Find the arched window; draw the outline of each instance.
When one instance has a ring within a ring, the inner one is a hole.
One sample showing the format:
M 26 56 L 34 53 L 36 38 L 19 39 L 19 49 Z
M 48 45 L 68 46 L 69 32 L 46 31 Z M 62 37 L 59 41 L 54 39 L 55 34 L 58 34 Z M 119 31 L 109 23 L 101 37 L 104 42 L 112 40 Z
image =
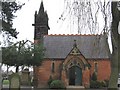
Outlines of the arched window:
M 95 65 L 94 70 L 97 74 L 98 70 L 98 63 L 95 62 L 94 65 Z
M 51 67 L 51 72 L 54 73 L 55 71 L 55 65 L 53 61 Z

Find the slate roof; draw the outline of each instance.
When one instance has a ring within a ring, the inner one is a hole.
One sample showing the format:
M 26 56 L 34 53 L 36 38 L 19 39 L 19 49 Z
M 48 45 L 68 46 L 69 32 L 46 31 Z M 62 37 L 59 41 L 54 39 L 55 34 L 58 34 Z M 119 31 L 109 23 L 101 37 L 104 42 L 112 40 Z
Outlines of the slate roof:
M 63 58 L 61 59 L 66 58 L 67 55 L 69 54 L 73 47 L 74 41 L 75 40 L 76 40 L 77 46 L 82 54 L 86 58 L 96 59 L 100 58 L 104 59 L 102 58 L 109 58 L 110 52 L 108 44 L 106 42 L 105 35 L 45 35 L 43 39 L 44 48 L 46 49 L 45 52 L 45 58 L 51 58 L 53 59 L 58 58 L 56 59 Z

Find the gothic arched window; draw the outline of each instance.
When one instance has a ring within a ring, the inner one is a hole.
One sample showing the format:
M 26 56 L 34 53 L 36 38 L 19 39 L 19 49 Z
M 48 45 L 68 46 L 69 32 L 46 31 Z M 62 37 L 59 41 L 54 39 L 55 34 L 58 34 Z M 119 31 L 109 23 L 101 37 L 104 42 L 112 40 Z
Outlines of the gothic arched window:
M 98 63 L 94 63 L 95 67 L 94 66 L 94 70 L 97 74 L 98 70 Z
M 51 71 L 53 74 L 55 71 L 55 66 L 54 62 L 52 62 Z

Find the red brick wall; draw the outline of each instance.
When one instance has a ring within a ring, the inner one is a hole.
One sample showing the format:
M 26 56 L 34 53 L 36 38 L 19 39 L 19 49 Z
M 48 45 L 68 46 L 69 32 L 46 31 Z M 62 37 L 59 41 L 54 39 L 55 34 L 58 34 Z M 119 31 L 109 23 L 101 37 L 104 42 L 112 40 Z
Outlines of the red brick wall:
M 98 76 L 97 74 L 97 79 L 101 81 L 103 80 L 107 80 L 105 79 L 109 80 L 111 71 L 110 60 L 106 59 L 102 60 L 88 60 L 88 62 L 89 62 L 91 66 L 90 71 L 91 75 L 91 77 L 94 71 L 95 64 L 93 63 L 98 63 L 98 74 L 97 72 Z
M 54 60 L 56 61 L 50 60 L 44 60 L 42 64 L 39 68 L 35 69 L 36 71 L 36 73 L 38 80 L 39 83 L 37 84 L 39 84 L 38 87 L 46 87 L 47 85 L 47 83 L 49 79 L 50 75 L 55 79 L 58 79 L 60 76 L 60 67 L 59 67 L 63 60 Z M 108 59 L 104 60 L 88 60 L 88 61 L 91 65 L 91 66 L 90 70 L 86 69 L 88 70 L 83 70 L 83 79 L 84 83 L 82 84 L 88 84 L 89 80 L 90 80 L 90 76 L 93 74 L 94 70 L 94 63 L 98 63 L 98 78 L 97 76 L 98 80 L 99 80 L 101 81 L 106 79 L 108 80 L 110 76 L 110 70 L 111 72 L 110 64 L 110 60 L 106 60 Z M 52 74 L 51 67 L 53 61 L 55 65 L 54 70 L 56 71 L 53 73 Z M 62 80 L 66 80 L 63 82 L 67 82 L 64 84 L 68 85 L 68 80 L 63 78 L 67 77 L 65 76 L 66 75 L 62 76 Z M 85 76 L 87 75 L 88 77 Z
M 86 86 L 84 87 L 89 87 L 90 83 L 90 70 L 87 68 L 83 71 L 82 75 L 83 73 L 82 78 L 82 85 Z
M 39 68 L 34 69 L 36 70 L 36 74 L 38 79 L 38 87 L 46 87 L 47 85 L 47 83 L 50 77 L 50 75 L 55 79 L 59 77 L 60 76 L 59 69 L 59 65 L 61 64 L 61 60 L 58 60 L 54 61 L 55 65 L 54 69 L 55 67 L 55 71 L 53 74 L 51 71 L 51 66 L 53 61 L 51 60 L 45 60 L 43 61 L 41 66 L 39 66 Z

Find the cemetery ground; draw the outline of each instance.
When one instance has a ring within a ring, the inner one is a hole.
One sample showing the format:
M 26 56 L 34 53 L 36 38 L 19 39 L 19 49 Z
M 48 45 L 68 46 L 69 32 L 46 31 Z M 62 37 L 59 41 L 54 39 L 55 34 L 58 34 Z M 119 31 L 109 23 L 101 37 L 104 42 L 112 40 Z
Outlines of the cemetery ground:
M 30 84 L 31 80 L 29 76 L 30 76 L 30 74 L 28 70 L 24 70 L 21 75 L 21 76 L 17 73 L 13 73 L 13 74 L 9 76 L 9 79 L 5 77 L 2 82 L 2 90 L 56 90 L 56 89 L 42 88 L 33 88 L 35 87 Z M 90 89 L 85 89 L 84 87 L 78 86 L 70 86 L 66 87 L 66 89 L 59 89 L 62 90 L 107 90 L 107 88 L 97 89 L 92 89 L 88 88 Z M 117 89 L 120 90 L 120 88 Z M 58 88 L 57 90 L 59 90 Z
M 21 85 L 19 90 L 108 90 L 106 89 L 86 89 L 82 88 L 75 86 L 77 87 L 73 87 L 65 89 L 53 89 L 43 88 L 45 89 L 41 88 L 35 88 L 32 86 L 25 86 Z M 10 90 L 9 85 L 9 81 L 5 80 L 3 83 L 3 87 L 2 90 Z M 18 90 L 16 89 L 10 89 L 13 90 Z M 120 88 L 117 89 L 120 90 Z
M 10 88 L 9 84 L 10 86 L 10 83 L 8 79 L 5 80 L 3 80 L 2 90 L 101 90 L 107 90 L 107 88 L 101 89 L 89 89 L 91 88 L 87 89 L 86 89 L 82 87 L 81 89 L 81 86 L 69 86 L 65 89 L 56 89 L 42 88 L 35 88 L 31 85 L 23 85 L 17 86 L 18 85 L 18 84 L 16 85 L 16 83 L 17 80 L 14 79 L 13 82 L 13 84 L 15 84 L 16 86 L 15 86 L 12 86 L 11 89 Z M 19 87 L 19 89 L 17 88 L 16 87 Z M 117 89 L 120 90 L 120 88 Z M 14 82 L 14 81 L 15 81 L 15 82 Z
M 34 86 L 31 85 L 20 85 L 20 83 L 19 84 L 17 80 L 18 80 L 18 78 L 16 78 L 17 77 L 17 74 L 14 74 L 13 77 L 12 77 L 13 79 L 11 80 L 13 84 L 11 84 L 11 86 L 10 86 L 10 81 L 8 79 L 5 79 L 5 80 L 4 79 L 2 84 L 2 90 L 107 90 L 107 88 L 106 89 L 104 88 L 104 89 L 86 89 L 80 86 L 71 86 L 70 87 L 68 86 L 66 89 L 48 89 L 48 88 L 34 88 Z M 120 90 L 120 88 L 117 89 Z M 10 89 L 10 88 L 12 88 Z M 15 77 L 15 78 L 14 78 Z M 13 81 L 12 80 L 13 80 Z
M 53 89 L 43 88 L 45 89 L 41 88 L 34 88 L 34 87 L 30 85 L 31 86 L 26 86 L 22 85 L 21 84 L 20 89 L 15 89 L 17 88 L 13 89 L 10 89 L 9 86 L 9 81 L 8 80 L 4 80 L 3 83 L 2 90 L 60 90 L 58 89 Z M 74 86 L 75 87 L 70 87 L 66 89 L 59 89 L 62 90 L 108 90 L 106 89 L 87 89 L 81 88 L 77 86 L 76 87 Z M 120 90 L 120 88 L 117 89 Z

